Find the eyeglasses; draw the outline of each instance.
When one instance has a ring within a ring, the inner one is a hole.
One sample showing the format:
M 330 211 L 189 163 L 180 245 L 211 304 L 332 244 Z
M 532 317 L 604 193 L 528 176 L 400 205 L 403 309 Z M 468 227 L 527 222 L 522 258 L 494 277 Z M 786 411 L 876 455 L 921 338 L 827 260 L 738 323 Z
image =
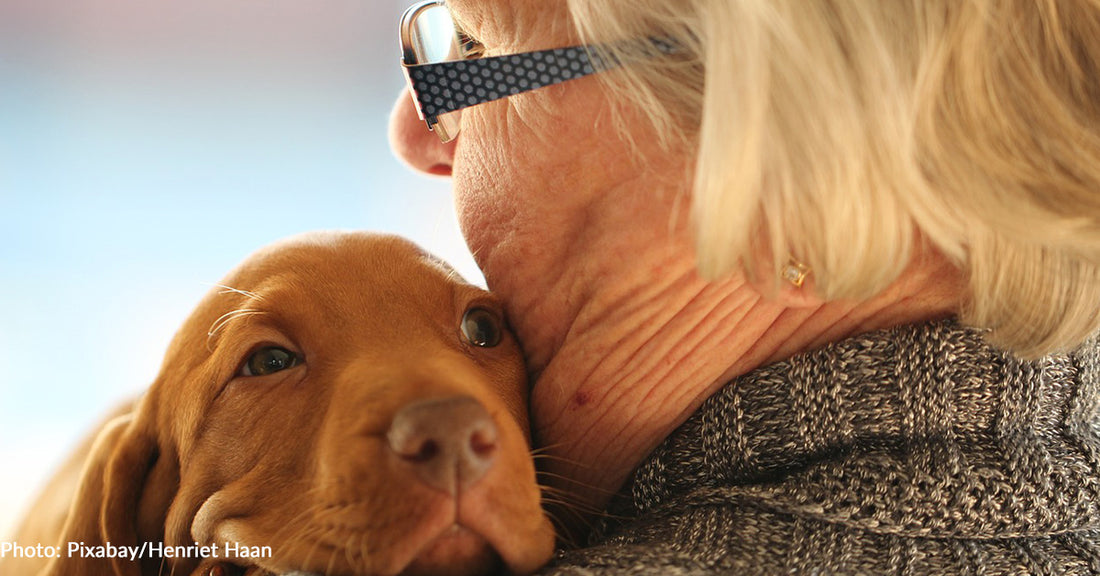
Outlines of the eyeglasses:
M 462 109 L 611 69 L 620 64 L 600 58 L 595 47 L 585 45 L 482 58 L 483 47 L 469 36 L 455 23 L 444 0 L 429 0 L 415 4 L 404 13 L 400 26 L 403 66 L 419 117 L 445 142 L 455 139 L 460 128 L 459 118 Z M 677 51 L 676 45 L 668 40 L 650 39 L 651 44 L 661 53 L 669 54 Z
M 401 20 L 400 33 L 403 66 L 419 117 L 445 142 L 455 139 L 460 127 L 459 120 L 462 109 L 517 94 L 589 75 L 607 68 L 590 53 L 587 45 L 482 58 L 483 47 L 468 36 L 454 21 L 444 0 L 429 0 L 418 3 L 406 10 Z

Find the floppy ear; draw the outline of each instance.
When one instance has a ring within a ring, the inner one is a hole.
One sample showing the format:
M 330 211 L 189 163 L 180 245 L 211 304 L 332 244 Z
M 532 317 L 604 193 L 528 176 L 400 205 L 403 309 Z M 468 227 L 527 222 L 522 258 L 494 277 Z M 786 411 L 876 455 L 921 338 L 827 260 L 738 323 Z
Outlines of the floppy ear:
M 139 534 L 160 538 L 164 514 L 174 492 L 175 472 L 165 472 L 165 466 L 156 466 L 159 454 L 156 438 L 144 423 L 150 419 L 140 417 L 140 403 L 138 412 L 117 417 L 106 424 L 93 445 L 85 465 L 79 488 L 71 506 L 60 543 L 61 557 L 50 563 L 46 574 L 52 576 L 102 576 L 107 573 L 122 576 L 140 576 L 142 562 L 119 558 L 81 558 L 79 553 L 71 556 L 66 553 L 69 543 L 82 543 L 87 546 L 140 546 Z M 160 525 L 150 535 L 146 532 L 159 521 Z M 160 518 L 142 518 L 144 512 Z
M 178 483 L 177 468 L 170 458 L 162 458 L 155 432 L 147 425 L 151 418 L 143 418 L 140 411 L 120 434 L 106 464 L 99 514 L 99 528 L 103 540 L 113 545 L 141 546 L 146 538 L 163 541 L 164 519 Z M 140 574 L 141 562 L 130 559 L 114 558 L 112 562 L 116 575 Z

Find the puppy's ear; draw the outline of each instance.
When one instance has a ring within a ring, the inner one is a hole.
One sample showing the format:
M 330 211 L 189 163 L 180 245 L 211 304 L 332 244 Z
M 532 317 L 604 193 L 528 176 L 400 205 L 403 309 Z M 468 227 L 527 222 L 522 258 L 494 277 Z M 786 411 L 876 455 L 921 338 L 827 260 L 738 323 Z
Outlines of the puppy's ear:
M 170 503 L 174 489 L 175 472 L 166 473 L 163 466 L 158 467 L 159 453 L 156 437 L 147 424 L 152 419 L 141 417 L 140 404 L 135 413 L 116 417 L 105 425 L 93 445 L 85 465 L 80 484 L 66 521 L 61 541 L 62 557 L 51 563 L 45 574 L 53 576 L 102 576 L 110 565 L 110 573 L 119 576 L 141 576 L 141 563 L 130 559 L 81 558 L 79 554 L 68 557 L 65 552 L 69 542 L 79 542 L 87 546 L 141 546 L 139 534 L 160 537 L 164 519 L 142 518 L 141 510 L 166 510 L 168 505 L 158 506 L 166 500 Z M 141 530 L 141 526 L 154 526 L 159 519 L 161 525 L 151 533 Z
M 178 484 L 177 468 L 171 458 L 163 458 L 150 417 L 139 410 L 118 436 L 105 467 L 99 515 L 99 529 L 103 540 L 117 546 L 142 546 L 141 537 L 163 540 L 163 517 L 169 506 Z M 129 559 L 116 558 L 112 561 L 116 575 L 140 574 L 140 563 Z
M 78 487 L 72 501 L 58 544 L 64 552 L 50 562 L 44 574 L 48 576 L 99 576 L 105 573 L 106 561 L 102 559 L 84 558 L 79 552 L 75 555 L 67 554 L 69 543 L 82 543 L 88 547 L 103 546 L 108 540 L 101 528 L 101 510 L 109 498 L 105 490 L 105 475 L 116 447 L 133 420 L 132 414 L 125 414 L 112 419 L 103 426 L 92 445 L 85 462 Z M 139 571 L 127 570 L 118 574 L 139 574 Z

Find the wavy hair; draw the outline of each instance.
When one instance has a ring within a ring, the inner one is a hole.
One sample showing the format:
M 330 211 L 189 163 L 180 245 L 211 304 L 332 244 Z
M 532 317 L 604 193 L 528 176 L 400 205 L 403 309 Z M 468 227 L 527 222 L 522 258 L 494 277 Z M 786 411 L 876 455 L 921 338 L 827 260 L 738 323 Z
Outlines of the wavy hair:
M 967 324 L 990 329 L 990 340 L 1027 358 L 1072 348 L 1100 327 L 1100 0 L 568 0 L 582 39 L 608 47 L 609 57 L 633 63 L 614 74 L 601 75 L 616 96 L 639 107 L 668 145 L 689 147 L 696 160 L 691 204 L 699 268 L 708 278 L 759 267 L 751 254 L 773 254 L 764 267 L 776 273 L 792 254 L 812 268 L 817 292 L 826 299 L 867 298 L 894 282 L 923 242 L 936 248 L 966 273 L 970 289 L 960 315 Z M 647 58 L 648 44 L 618 40 L 642 37 L 672 38 L 682 49 L 673 58 Z

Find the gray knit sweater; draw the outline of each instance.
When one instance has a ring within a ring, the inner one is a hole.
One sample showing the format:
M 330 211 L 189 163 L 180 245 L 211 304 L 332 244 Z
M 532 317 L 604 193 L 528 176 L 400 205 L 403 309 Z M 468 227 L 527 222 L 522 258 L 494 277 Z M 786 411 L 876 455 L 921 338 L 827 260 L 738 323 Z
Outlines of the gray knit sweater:
M 987 345 L 978 332 L 946 320 L 861 335 L 740 376 L 708 401 L 640 466 L 612 509 L 617 520 L 605 520 L 591 547 L 560 554 L 546 575 L 828 574 L 1100 574 L 1100 347 L 1094 339 L 1073 354 L 1051 356 L 1037 362 L 1022 362 Z

